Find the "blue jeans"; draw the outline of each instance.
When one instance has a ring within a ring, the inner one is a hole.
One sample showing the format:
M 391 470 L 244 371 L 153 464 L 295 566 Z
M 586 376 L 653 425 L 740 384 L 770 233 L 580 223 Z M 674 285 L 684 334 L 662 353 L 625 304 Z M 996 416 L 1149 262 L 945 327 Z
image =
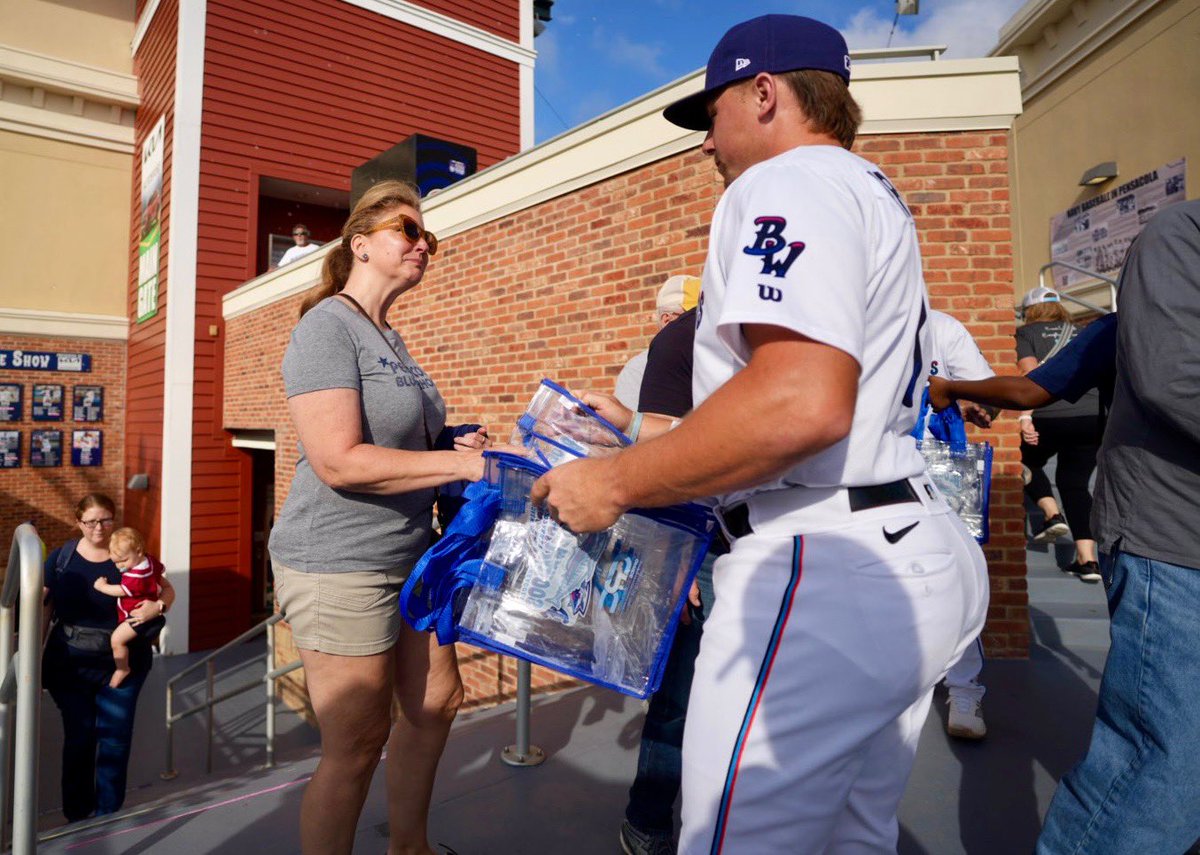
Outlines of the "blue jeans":
M 1100 855 L 1123 853 L 1184 853 L 1200 835 L 1200 629 L 1200 570 L 1120 552 L 1100 557 L 1111 617 L 1111 646 L 1105 667 L 1090 747 L 1086 757 L 1062 779 L 1053 799 L 1036 849 L 1039 855 Z
M 712 572 L 715 556 L 709 552 L 695 578 L 701 592 L 702 606 L 688 606 L 692 619 L 690 624 L 679 623 L 658 692 L 651 697 L 641 737 L 637 773 L 631 789 L 625 818 L 638 830 L 654 834 L 672 834 L 674 829 L 674 805 L 681 786 L 681 767 L 683 731 L 694 672 L 694 663 L 699 650 L 705 616 L 713 603 Z
M 52 696 L 61 713 L 64 733 L 62 769 L 62 788 L 63 810 L 68 821 L 72 822 L 96 815 L 113 813 L 121 808 L 125 797 L 127 768 L 130 755 L 137 699 L 149 672 L 134 671 L 115 689 L 81 680 L 73 684 L 57 685 L 51 689 Z

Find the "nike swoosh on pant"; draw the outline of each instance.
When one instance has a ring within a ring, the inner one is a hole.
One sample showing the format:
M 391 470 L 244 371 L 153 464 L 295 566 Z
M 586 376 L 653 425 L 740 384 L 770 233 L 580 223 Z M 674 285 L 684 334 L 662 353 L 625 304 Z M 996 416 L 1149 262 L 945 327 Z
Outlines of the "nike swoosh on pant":
M 882 529 L 884 537 L 889 543 L 893 544 L 897 543 L 905 536 L 919 525 L 920 521 L 918 521 L 894 532 L 889 532 L 884 526 Z

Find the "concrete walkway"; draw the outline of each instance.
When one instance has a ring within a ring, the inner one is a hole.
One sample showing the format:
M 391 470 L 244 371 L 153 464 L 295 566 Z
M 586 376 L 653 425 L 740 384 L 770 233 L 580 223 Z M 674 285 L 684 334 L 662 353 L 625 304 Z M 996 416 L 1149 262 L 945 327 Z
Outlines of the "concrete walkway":
M 901 808 L 901 853 L 996 855 L 1031 851 L 1056 781 L 1086 750 L 1107 640 L 1103 587 L 1084 584 L 1057 571 L 1051 553 L 1030 551 L 1030 581 L 1036 643 L 1031 660 L 989 662 L 985 671 L 988 737 L 978 744 L 953 740 L 943 732 L 946 707 L 940 694 L 926 725 L 916 766 Z M 430 839 L 466 855 L 520 855 L 546 853 L 611 855 L 619 851 L 616 836 L 635 767 L 643 704 L 608 691 L 586 688 L 535 701 L 532 740 L 548 754 L 544 766 L 512 769 L 499 762 L 500 751 L 514 739 L 512 705 L 462 717 L 454 728 L 437 783 L 430 820 Z M 164 802 L 135 808 L 117 821 L 43 842 L 41 852 L 114 853 L 298 853 L 297 827 L 302 789 L 317 762 L 303 724 L 293 729 L 285 750 L 298 758 L 268 773 L 252 767 L 258 760 L 252 713 L 245 713 L 239 733 L 221 739 L 221 762 L 237 763 L 237 773 L 186 791 L 172 791 Z M 386 848 L 386 805 L 381 772 L 374 781 L 360 822 L 356 852 L 379 853 Z

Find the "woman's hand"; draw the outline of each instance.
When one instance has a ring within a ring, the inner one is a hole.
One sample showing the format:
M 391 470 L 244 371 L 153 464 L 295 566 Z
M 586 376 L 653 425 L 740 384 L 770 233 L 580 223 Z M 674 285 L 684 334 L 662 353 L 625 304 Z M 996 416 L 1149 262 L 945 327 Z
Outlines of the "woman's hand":
M 1031 416 L 1021 416 L 1019 421 L 1022 441 L 1029 445 L 1037 445 L 1039 435 L 1035 427 Z
M 459 473 L 459 480 L 476 481 L 483 479 L 486 469 L 486 461 L 481 450 L 465 449 L 461 448 L 456 450 L 462 453 L 455 456 L 460 460 Z M 523 447 L 506 444 L 490 445 L 486 450 L 524 457 L 528 457 L 528 451 Z
M 145 623 L 163 615 L 165 612 L 165 604 L 160 600 L 146 600 L 132 610 L 130 622 L 134 624 Z
M 470 451 L 481 450 L 489 447 L 491 441 L 488 435 L 487 427 L 481 427 L 477 431 L 460 436 L 454 437 L 453 442 L 455 451 Z
M 597 412 L 601 416 L 623 432 L 627 431 L 633 418 L 634 412 L 619 402 L 614 396 L 591 392 L 586 392 L 579 396 L 580 400 Z

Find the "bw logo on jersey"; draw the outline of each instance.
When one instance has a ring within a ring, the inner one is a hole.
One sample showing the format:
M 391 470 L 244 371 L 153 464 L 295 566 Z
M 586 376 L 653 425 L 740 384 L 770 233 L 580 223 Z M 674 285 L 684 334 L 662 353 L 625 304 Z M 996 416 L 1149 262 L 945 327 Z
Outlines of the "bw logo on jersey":
M 744 253 L 762 258 L 761 275 L 773 275 L 779 278 L 785 277 L 795 261 L 803 252 L 806 246 L 804 242 L 788 242 L 784 236 L 783 232 L 787 224 L 784 218 L 776 216 L 763 216 L 755 219 L 754 223 L 757 228 L 753 245 L 742 248 Z M 760 299 L 771 302 L 782 302 L 782 293 L 780 289 L 767 284 L 759 283 L 758 287 Z M 786 248 L 786 255 L 777 258 Z

